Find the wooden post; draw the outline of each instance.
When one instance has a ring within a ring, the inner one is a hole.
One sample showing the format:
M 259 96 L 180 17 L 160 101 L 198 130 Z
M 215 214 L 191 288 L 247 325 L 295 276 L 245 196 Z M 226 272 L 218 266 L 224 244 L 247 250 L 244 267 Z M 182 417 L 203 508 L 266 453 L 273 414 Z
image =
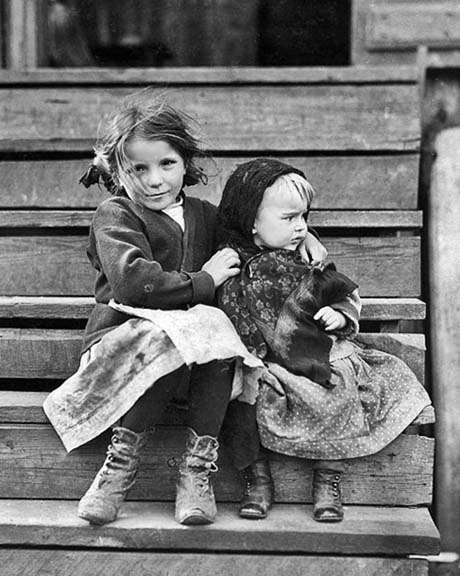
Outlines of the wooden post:
M 433 166 L 429 199 L 429 252 L 431 321 L 430 322 L 432 362 L 433 392 L 437 415 L 436 433 L 437 443 L 437 454 L 435 483 L 436 519 L 440 530 L 443 549 L 460 552 L 460 298 L 460 128 L 451 128 L 439 133 L 435 141 L 436 159 Z
M 5 20 L 4 25 L 6 36 L 5 50 L 6 56 L 6 67 L 14 69 L 27 69 L 46 65 L 47 58 L 45 44 L 46 32 L 47 10 L 47 0 L 5 0 Z

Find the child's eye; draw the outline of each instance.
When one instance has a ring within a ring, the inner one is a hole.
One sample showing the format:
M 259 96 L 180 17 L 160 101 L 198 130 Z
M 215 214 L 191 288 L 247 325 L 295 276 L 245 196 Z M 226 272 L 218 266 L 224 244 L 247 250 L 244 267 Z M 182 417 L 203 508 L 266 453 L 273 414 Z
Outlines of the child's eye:
M 162 161 L 162 165 L 167 167 L 172 165 L 176 164 L 176 161 L 172 159 L 166 159 Z
M 146 167 L 142 165 L 138 165 L 134 167 L 136 173 L 141 173 L 145 171 L 146 169 Z

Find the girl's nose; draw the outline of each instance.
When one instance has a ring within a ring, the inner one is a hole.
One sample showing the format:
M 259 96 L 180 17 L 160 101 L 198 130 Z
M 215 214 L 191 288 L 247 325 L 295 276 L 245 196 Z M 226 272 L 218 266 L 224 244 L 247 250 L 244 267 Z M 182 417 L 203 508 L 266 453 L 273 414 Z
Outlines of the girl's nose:
M 158 187 L 162 182 L 162 180 L 161 175 L 159 171 L 155 169 L 153 169 L 149 171 L 147 179 L 147 183 L 149 187 Z

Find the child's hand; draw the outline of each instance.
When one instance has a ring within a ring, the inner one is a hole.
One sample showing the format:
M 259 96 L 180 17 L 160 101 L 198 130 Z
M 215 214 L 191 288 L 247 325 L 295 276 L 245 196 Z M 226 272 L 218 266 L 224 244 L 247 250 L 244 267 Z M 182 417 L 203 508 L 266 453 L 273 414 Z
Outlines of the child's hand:
M 347 321 L 344 315 L 340 312 L 328 306 L 325 306 L 318 311 L 313 318 L 315 320 L 321 323 L 325 331 L 340 330 L 346 326 Z
M 322 244 L 314 235 L 309 232 L 308 231 L 306 236 L 302 243 L 300 244 L 298 249 L 302 259 L 305 262 L 309 262 L 313 266 L 323 265 L 328 255 L 328 251 Z
M 238 253 L 234 250 L 227 247 L 217 252 L 202 266 L 202 270 L 205 271 L 212 276 L 216 288 L 225 282 L 229 278 L 237 275 L 240 271 L 239 264 L 240 266 L 240 259 Z

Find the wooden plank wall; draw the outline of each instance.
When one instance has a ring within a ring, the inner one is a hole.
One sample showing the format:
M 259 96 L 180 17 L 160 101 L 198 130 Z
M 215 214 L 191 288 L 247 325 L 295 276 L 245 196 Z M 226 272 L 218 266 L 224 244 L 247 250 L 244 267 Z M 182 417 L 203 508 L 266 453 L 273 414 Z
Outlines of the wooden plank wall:
M 441 60 L 449 57 L 449 53 L 458 53 L 460 48 L 460 5 L 454 0 L 353 0 L 352 29 L 352 64 L 385 64 L 402 65 L 416 62 L 418 46 L 426 46 L 433 54 L 433 58 Z

